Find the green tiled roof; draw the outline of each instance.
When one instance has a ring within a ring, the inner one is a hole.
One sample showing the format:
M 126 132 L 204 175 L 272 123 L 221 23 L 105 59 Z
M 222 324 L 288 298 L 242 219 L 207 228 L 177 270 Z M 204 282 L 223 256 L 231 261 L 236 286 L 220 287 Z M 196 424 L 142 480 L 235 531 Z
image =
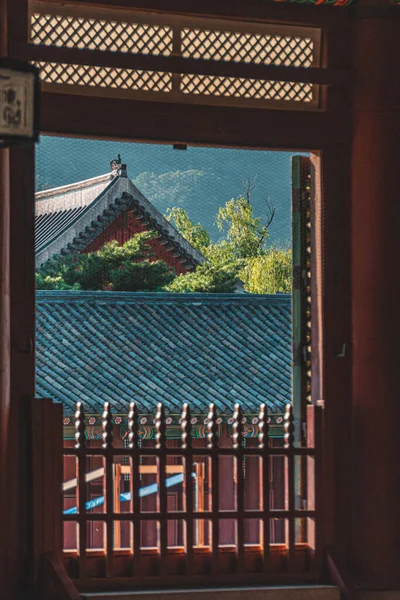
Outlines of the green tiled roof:
M 212 401 L 221 413 L 230 416 L 235 402 L 240 402 L 246 413 L 257 413 L 260 403 L 267 403 L 271 412 L 282 413 L 285 404 L 291 400 L 291 302 L 290 295 L 196 294 L 37 291 L 37 388 L 36 395 L 53 399 L 64 404 L 66 415 L 71 415 L 77 401 L 83 401 L 88 413 L 101 413 L 104 400 L 110 402 L 114 413 L 127 413 L 129 402 L 136 401 L 142 413 L 153 414 L 157 402 L 162 401 L 171 414 L 180 414 L 184 401 L 189 403 L 193 413 L 204 414 Z

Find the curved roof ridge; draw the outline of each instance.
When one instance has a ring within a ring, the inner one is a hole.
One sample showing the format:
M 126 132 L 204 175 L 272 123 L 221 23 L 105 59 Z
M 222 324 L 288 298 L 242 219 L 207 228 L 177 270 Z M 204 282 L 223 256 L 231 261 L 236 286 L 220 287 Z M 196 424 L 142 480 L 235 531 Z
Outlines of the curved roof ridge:
M 51 230 L 46 239 L 36 251 L 36 260 L 39 265 L 44 263 L 48 259 L 66 249 L 91 223 L 94 220 L 105 211 L 114 200 L 114 194 L 108 199 L 109 193 L 113 187 L 123 187 L 119 193 L 122 195 L 126 188 L 127 178 L 115 177 L 93 198 L 77 213 L 69 208 L 64 207 L 62 210 L 70 212 L 71 218 L 65 221 L 62 228 L 58 229 L 51 236 Z M 59 212 L 54 212 L 54 216 L 60 213 Z M 98 207 L 98 212 L 95 211 Z M 81 224 L 80 228 L 77 226 Z
M 81 181 L 40 191 L 35 193 L 35 201 L 41 201 L 52 196 L 57 195 L 71 191 L 84 188 L 113 179 L 112 172 L 91 178 Z
M 105 226 L 117 218 L 121 212 L 131 206 L 136 205 L 140 213 L 146 217 L 160 234 L 177 248 L 181 254 L 189 260 L 192 265 L 201 264 L 205 259 L 201 253 L 190 244 L 126 176 L 120 175 L 111 178 L 104 176 L 69 186 L 55 189 L 36 204 L 36 262 L 38 267 L 55 255 L 67 251 L 79 252 L 101 233 L 93 229 L 93 222 L 99 230 L 104 228 L 98 222 L 104 222 Z
M 246 293 L 238 295 L 237 293 L 183 293 L 161 292 L 129 292 L 108 291 L 98 290 L 94 291 L 86 290 L 69 290 L 65 291 L 57 290 L 36 290 L 36 298 L 38 303 L 55 301 L 70 302 L 76 302 L 89 299 L 104 303 L 133 303 L 137 302 L 146 303 L 180 303 L 184 302 L 196 304 L 209 304 L 225 302 L 229 303 L 242 304 L 285 305 L 291 304 L 291 294 L 254 294 Z

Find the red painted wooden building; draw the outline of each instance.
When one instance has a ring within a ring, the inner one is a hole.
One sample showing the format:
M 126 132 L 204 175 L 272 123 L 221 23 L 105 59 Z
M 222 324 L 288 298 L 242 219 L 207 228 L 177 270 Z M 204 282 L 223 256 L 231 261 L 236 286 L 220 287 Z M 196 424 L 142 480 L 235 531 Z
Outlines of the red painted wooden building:
M 150 230 L 156 233 L 155 239 L 150 240 L 149 244 L 156 260 L 161 259 L 174 269 L 177 274 L 186 273 L 205 260 L 203 256 L 189 244 L 137 188 L 128 177 L 126 166 L 120 163 L 112 164 L 115 168 L 112 173 L 84 181 L 37 193 L 36 198 L 36 213 L 35 234 L 36 262 L 37 268 L 56 255 L 96 251 L 109 241 L 117 240 L 121 245 L 137 233 Z

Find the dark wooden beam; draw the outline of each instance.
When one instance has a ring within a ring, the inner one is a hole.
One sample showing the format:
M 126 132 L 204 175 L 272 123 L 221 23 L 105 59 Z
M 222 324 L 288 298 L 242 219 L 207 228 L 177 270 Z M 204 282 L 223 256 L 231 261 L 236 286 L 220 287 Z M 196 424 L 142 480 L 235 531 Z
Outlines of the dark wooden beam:
M 331 85 L 342 85 L 350 83 L 352 76 L 352 71 L 343 69 L 327 69 L 315 67 L 308 68 L 302 67 L 290 67 L 271 65 L 242 63 L 185 58 L 176 56 L 169 57 L 140 54 L 120 53 L 103 51 L 29 44 L 26 49 L 26 56 L 27 60 L 74 64 L 93 65 L 106 67 L 157 71 L 181 74 L 195 74 L 264 80 L 298 82 Z
M 200 2 L 189 2 L 185 0 L 171 0 L 167 2 L 163 0 L 84 0 L 70 0 L 69 3 L 87 7 L 123 8 L 133 10 L 207 17 L 234 19 L 245 21 L 277 22 L 296 25 L 323 26 L 348 19 L 348 9 L 329 6 L 308 6 L 289 3 L 268 2 L 264 0 L 211 0 L 204 0 Z M 45 0 L 49 3 L 56 4 L 62 4 L 65 0 Z
M 166 143 L 179 143 L 233 147 L 288 149 L 319 149 L 329 141 L 345 141 L 348 137 L 348 116 L 346 112 L 339 114 L 328 114 L 321 111 L 252 109 L 221 106 L 209 106 L 141 101 L 44 92 L 42 98 L 41 132 L 47 134 L 81 136 L 97 138 Z
M 8 0 L 8 54 L 10 58 L 17 59 L 22 59 L 20 51 L 27 40 L 28 34 L 28 17 L 29 13 L 28 8 L 28 0 L 18 0 L 18 2 L 14 2 L 13 0 Z

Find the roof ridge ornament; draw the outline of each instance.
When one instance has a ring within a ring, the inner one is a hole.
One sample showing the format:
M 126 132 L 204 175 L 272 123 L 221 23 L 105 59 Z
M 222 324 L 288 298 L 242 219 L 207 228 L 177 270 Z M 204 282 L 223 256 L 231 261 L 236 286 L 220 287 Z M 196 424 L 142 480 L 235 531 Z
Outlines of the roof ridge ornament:
M 122 163 L 121 157 L 119 153 L 116 159 L 111 160 L 110 165 L 112 173 L 112 177 L 120 176 L 121 177 L 127 177 L 127 165 Z

